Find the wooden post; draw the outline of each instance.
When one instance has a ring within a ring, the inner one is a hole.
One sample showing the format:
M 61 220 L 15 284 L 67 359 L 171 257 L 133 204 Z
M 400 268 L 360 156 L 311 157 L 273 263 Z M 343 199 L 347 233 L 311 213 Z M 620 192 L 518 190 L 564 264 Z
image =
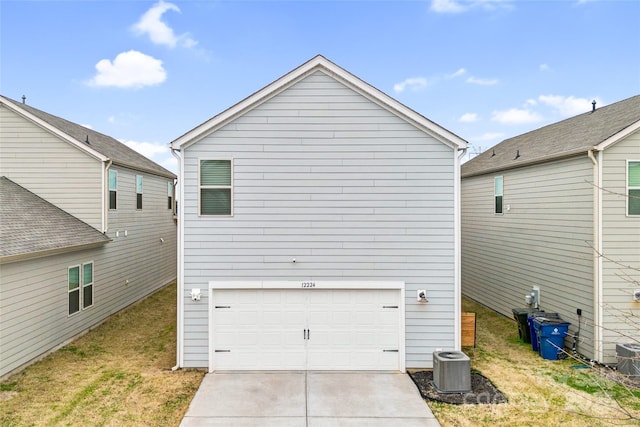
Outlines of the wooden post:
M 462 313 L 461 324 L 461 345 L 464 347 L 475 347 L 476 343 L 476 313 Z

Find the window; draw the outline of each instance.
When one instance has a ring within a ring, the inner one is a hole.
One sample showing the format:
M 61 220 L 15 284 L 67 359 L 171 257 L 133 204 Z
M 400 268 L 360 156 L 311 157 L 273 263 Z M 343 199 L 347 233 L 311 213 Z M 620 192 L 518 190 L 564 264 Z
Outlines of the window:
M 168 182 L 168 187 L 167 185 L 168 192 L 167 190 L 168 200 L 168 209 L 172 209 L 173 207 L 173 191 L 174 191 L 172 182 Z
M 140 210 L 141 208 L 142 210 L 142 204 L 143 182 L 143 177 L 140 175 L 136 175 L 136 209 Z
M 93 262 L 83 264 L 82 286 L 83 298 L 83 309 L 93 306 Z
M 627 161 L 627 215 L 640 215 L 640 161 Z
M 93 304 L 93 261 L 85 264 L 69 267 L 68 270 L 68 314 L 71 315 L 83 309 L 90 308 Z
M 494 177 L 494 197 L 495 201 L 494 206 L 494 213 L 499 214 L 503 214 L 503 177 Z
M 201 160 L 199 173 L 200 179 L 200 215 L 232 215 L 232 160 Z
M 117 171 L 113 170 L 109 170 L 109 209 L 117 209 Z
M 80 266 L 76 266 L 68 268 L 68 312 L 70 316 L 80 310 Z

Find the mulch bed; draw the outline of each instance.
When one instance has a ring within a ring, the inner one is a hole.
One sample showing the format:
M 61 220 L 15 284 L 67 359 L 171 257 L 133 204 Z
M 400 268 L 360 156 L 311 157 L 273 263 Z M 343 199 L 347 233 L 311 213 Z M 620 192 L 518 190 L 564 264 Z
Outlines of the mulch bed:
M 417 371 L 408 373 L 418 388 L 423 398 L 430 400 L 451 404 L 498 404 L 507 402 L 506 397 L 495 387 L 491 381 L 476 371 L 471 371 L 471 385 L 472 391 L 467 393 L 438 393 L 433 384 L 433 371 Z

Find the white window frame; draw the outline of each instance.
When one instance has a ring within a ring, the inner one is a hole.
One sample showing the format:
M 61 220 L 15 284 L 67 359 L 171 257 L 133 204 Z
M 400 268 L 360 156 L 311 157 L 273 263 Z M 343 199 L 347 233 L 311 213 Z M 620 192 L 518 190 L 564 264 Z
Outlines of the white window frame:
M 80 280 L 81 282 L 81 310 L 85 310 L 90 308 L 94 306 L 95 304 L 95 269 L 94 261 L 92 260 L 82 264 Z M 87 306 L 86 307 L 84 303 L 85 291 L 88 286 L 91 286 L 91 290 L 92 296 L 91 301 L 91 305 Z M 84 271 L 84 267 L 87 265 L 91 265 L 91 281 L 88 283 L 85 282 Z
M 626 187 L 625 196 L 626 200 L 625 213 L 627 217 L 631 217 L 633 218 L 640 217 L 640 213 L 636 214 L 631 214 L 629 211 L 630 193 L 629 195 L 630 190 L 640 190 L 640 186 L 629 186 L 629 167 L 630 163 L 639 163 L 640 165 L 640 160 L 626 160 L 625 177 L 625 189 Z
M 215 158 L 198 158 L 198 172 L 197 176 L 198 184 L 198 216 L 202 217 L 213 218 L 219 217 L 225 218 L 234 216 L 234 162 L 233 158 L 213 157 Z M 207 160 L 230 161 L 230 185 L 226 186 L 201 186 L 201 165 L 202 161 L 208 161 Z M 230 189 L 230 212 L 227 214 L 202 214 L 201 207 L 201 189 Z
M 504 215 L 504 176 L 495 176 L 494 179 L 494 190 L 493 205 L 494 215 Z M 498 179 L 502 180 L 501 181 L 502 193 L 497 195 L 496 190 L 496 184 Z M 497 202 L 497 197 L 501 197 L 501 212 L 497 212 L 496 208 Z
M 168 206 L 168 210 L 172 210 L 173 212 L 174 198 L 174 183 L 170 181 L 167 181 L 167 188 Z
M 117 191 L 118 183 L 118 171 L 116 170 L 109 169 L 108 178 L 108 204 L 109 210 L 117 210 L 118 204 L 118 189 Z M 115 208 L 111 208 L 111 191 L 115 191 Z M 111 189 L 111 173 L 115 173 L 115 189 Z
M 93 260 L 74 265 L 68 267 L 67 282 L 67 291 L 68 295 L 74 292 L 78 292 L 78 310 L 71 313 L 69 313 L 69 303 L 67 297 L 67 316 L 70 317 L 94 306 L 95 304 L 95 264 Z M 69 289 L 70 275 L 70 271 L 76 268 L 78 269 L 78 287 L 73 289 Z M 91 305 L 85 306 L 84 301 L 85 292 L 90 285 L 92 296 L 91 301 Z M 85 282 L 84 269 L 86 265 L 91 265 L 91 282 Z
M 141 175 L 136 175 L 136 180 L 135 184 L 136 188 L 136 210 L 142 210 L 143 208 L 143 196 L 142 198 L 143 192 L 143 176 Z M 140 198 L 140 205 L 138 208 L 138 198 Z M 140 184 L 140 188 L 138 191 L 138 180 Z
M 67 284 L 66 283 L 68 297 L 67 300 L 67 316 L 69 317 L 73 316 L 82 311 L 82 264 L 74 265 L 68 267 Z M 69 302 L 69 296 L 72 292 L 76 292 L 77 290 L 78 296 L 78 310 L 71 313 L 69 311 L 70 307 Z M 76 268 L 78 269 L 78 287 L 73 289 L 69 289 L 70 279 L 70 271 Z

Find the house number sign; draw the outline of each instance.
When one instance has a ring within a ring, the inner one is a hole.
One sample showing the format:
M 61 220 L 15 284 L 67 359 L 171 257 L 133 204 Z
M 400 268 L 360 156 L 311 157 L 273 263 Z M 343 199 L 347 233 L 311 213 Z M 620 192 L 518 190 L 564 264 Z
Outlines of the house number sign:
M 314 282 L 309 281 L 305 282 L 302 282 L 301 285 L 302 288 L 314 288 L 316 287 L 316 283 Z

